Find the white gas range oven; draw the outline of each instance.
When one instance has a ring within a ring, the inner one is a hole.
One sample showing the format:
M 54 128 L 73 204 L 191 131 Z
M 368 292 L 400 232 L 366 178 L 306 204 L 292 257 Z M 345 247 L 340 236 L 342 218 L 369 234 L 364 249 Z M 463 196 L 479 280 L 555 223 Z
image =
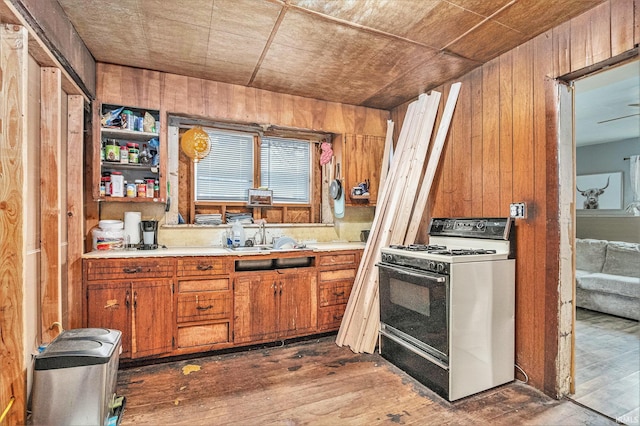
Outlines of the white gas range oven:
M 514 380 L 515 269 L 514 248 L 512 241 L 512 220 L 508 218 L 433 218 L 429 227 L 429 240 L 427 245 L 392 246 L 381 249 L 381 262 L 377 264 L 379 272 L 380 310 L 380 353 L 385 358 L 449 401 L 453 401 Z

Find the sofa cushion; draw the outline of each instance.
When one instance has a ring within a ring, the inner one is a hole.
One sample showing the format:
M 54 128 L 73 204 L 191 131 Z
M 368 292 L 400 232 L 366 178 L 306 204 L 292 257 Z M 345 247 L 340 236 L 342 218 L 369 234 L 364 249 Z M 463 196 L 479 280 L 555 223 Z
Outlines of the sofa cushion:
M 620 276 L 601 273 L 593 273 L 577 276 L 576 282 L 576 286 L 585 290 L 596 291 L 603 293 L 608 293 L 635 298 L 640 298 L 640 278 L 636 277 Z
M 576 239 L 576 269 L 591 272 L 601 272 L 605 259 L 607 241 L 594 239 Z
M 609 242 L 607 246 L 605 260 L 602 270 L 603 273 L 617 275 L 622 275 L 636 278 L 640 277 L 640 244 L 620 242 Z

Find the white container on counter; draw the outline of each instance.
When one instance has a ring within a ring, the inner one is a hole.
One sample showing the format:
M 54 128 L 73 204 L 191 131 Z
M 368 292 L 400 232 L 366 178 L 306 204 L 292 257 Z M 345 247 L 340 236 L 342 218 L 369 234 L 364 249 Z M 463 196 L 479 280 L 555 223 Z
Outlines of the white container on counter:
M 119 250 L 125 248 L 125 238 L 124 225 L 123 221 L 117 220 L 101 220 L 99 223 L 99 227 L 92 230 L 93 244 L 93 250 Z

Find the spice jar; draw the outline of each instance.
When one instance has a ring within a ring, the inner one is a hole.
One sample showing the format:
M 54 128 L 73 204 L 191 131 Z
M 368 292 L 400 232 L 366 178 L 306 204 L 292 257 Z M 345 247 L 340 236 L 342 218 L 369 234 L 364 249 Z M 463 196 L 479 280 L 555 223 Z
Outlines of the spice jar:
M 138 180 L 135 180 L 137 191 L 137 197 L 146 197 L 146 185 L 145 181 L 141 179 L 136 179 Z
M 160 194 L 160 190 L 159 181 L 156 179 L 154 182 L 154 198 L 159 198 Z
M 137 196 L 137 192 L 136 185 L 134 182 L 128 182 L 127 185 L 126 189 L 127 197 L 131 198 L 135 198 Z
M 120 163 L 125 164 L 127 164 L 129 161 L 129 157 L 128 146 L 126 145 L 122 145 L 124 146 L 120 147 Z
M 138 159 L 139 153 L 138 144 L 133 142 L 128 142 L 127 145 L 129 157 L 129 163 L 136 164 L 138 164 Z
M 145 178 L 146 188 L 146 197 L 149 198 L 153 198 L 154 196 L 154 178 Z

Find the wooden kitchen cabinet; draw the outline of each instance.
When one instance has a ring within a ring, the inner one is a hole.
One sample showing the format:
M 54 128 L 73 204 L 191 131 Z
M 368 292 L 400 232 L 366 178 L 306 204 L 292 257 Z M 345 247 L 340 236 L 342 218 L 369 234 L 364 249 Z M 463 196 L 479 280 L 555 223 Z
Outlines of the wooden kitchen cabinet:
M 230 275 L 230 261 L 225 257 L 210 257 L 178 258 L 176 271 L 177 278 L 176 307 L 176 348 L 179 353 L 194 352 L 217 349 L 232 345 L 233 315 L 233 292 Z
M 354 250 L 350 251 L 334 252 L 327 254 L 318 255 L 318 330 L 323 332 L 339 329 L 358 269 L 361 254 L 361 250 Z
M 122 202 L 165 202 L 166 196 L 165 190 L 166 150 L 160 147 L 154 148 L 149 144 L 152 139 L 157 139 L 160 144 L 160 115 L 159 110 L 95 102 L 96 111 L 94 117 L 95 123 L 94 132 L 95 136 L 92 181 L 92 192 L 94 200 L 99 201 Z M 123 180 L 129 183 L 150 178 L 158 181 L 158 196 L 146 197 L 127 197 L 126 186 L 124 190 L 124 196 L 112 196 L 101 192 L 101 179 L 106 176 L 112 176 L 114 172 L 123 175 Z M 147 112 L 153 117 L 158 127 L 154 127 L 150 132 L 131 128 L 107 127 L 101 125 L 101 115 L 122 107 L 135 117 L 142 118 Z M 128 144 L 137 144 L 138 154 L 134 156 L 128 154 L 126 163 L 122 162 L 120 158 L 110 157 L 104 150 L 105 146 L 117 144 L 120 149 Z M 143 162 L 142 155 L 144 146 L 150 155 L 147 162 Z M 153 162 L 154 153 L 157 154 L 157 164 Z M 130 161 L 132 157 L 138 158 L 138 162 Z
M 385 141 L 384 137 L 350 134 L 341 135 L 343 139 L 342 156 L 343 180 L 345 195 L 345 204 L 350 205 L 364 205 L 375 206 L 376 204 L 379 191 L 380 177 Z M 369 195 L 353 195 L 352 188 L 368 180 L 369 182 Z
M 243 343 L 265 341 L 309 334 L 315 331 L 317 322 L 316 299 L 316 283 L 315 268 L 295 268 L 279 270 L 237 274 L 235 280 L 234 321 L 234 340 L 236 344 Z
M 171 352 L 173 339 L 172 326 L 172 286 L 173 264 L 170 259 L 139 258 L 137 259 L 105 259 L 85 260 L 84 265 L 86 304 L 84 312 L 84 323 L 86 327 L 101 327 L 120 330 L 122 335 L 123 358 L 140 358 Z

